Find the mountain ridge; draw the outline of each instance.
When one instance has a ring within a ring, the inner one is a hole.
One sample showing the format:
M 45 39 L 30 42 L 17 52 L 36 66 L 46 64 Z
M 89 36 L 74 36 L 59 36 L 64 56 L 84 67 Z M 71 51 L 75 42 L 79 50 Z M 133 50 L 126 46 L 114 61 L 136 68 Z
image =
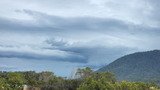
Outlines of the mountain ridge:
M 111 63 L 99 69 L 98 72 L 103 72 L 108 71 L 114 73 L 118 80 L 137 81 L 151 81 L 160 82 L 160 68 L 159 70 L 160 66 L 160 50 L 151 50 L 153 51 L 138 52 L 130 54 L 124 56 L 119 58 Z

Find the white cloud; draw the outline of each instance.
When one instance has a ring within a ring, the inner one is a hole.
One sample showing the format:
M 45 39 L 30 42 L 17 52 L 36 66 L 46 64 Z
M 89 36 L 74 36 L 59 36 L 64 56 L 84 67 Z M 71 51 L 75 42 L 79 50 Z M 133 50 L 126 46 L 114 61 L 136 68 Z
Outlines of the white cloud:
M 9 0 L 4 0 L 6 1 L 1 1 L 0 6 L 4 9 L 0 9 L 0 12 L 1 16 L 5 17 L 21 19 L 27 19 L 31 20 L 32 18 L 26 14 L 20 13 L 17 14 L 15 11 L 20 10 L 27 9 L 40 12 L 46 13 L 52 15 L 60 16 L 65 17 L 80 17 L 87 16 L 92 17 L 111 18 L 119 19 L 120 20 L 132 22 L 136 24 L 140 24 L 149 26 L 158 27 L 160 21 L 152 18 L 156 15 L 155 9 L 156 11 L 158 8 L 158 7 L 155 3 L 158 1 L 154 1 L 152 2 L 148 0 L 140 0 L 142 1 L 137 0 L 133 0 L 127 1 L 129 0 L 118 0 L 120 1 L 114 0 L 80 0 L 82 1 L 76 0 L 44 0 L 46 1 L 40 0 L 13 0 L 15 1 Z

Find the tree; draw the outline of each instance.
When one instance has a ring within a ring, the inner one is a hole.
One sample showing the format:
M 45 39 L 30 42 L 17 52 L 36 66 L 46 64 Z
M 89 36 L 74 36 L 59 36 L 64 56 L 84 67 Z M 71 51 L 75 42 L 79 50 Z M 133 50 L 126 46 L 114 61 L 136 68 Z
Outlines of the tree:
M 26 72 L 22 72 L 24 75 L 24 79 L 25 77 L 26 83 L 25 84 L 33 86 L 38 86 L 39 85 L 38 82 L 39 81 L 38 78 L 38 74 L 34 71 L 28 71 Z
M 116 81 L 114 75 L 110 73 L 106 72 L 102 73 L 94 73 L 90 76 L 84 79 L 84 81 L 79 87 L 77 90 L 113 90 L 114 86 L 113 88 L 113 85 L 115 82 Z
M 0 90 L 4 90 L 10 87 L 9 86 L 6 82 L 6 79 L 4 78 L 0 78 Z
M 91 68 L 87 67 L 86 68 L 80 69 L 81 68 L 77 69 L 76 75 L 75 73 L 76 78 L 80 78 L 83 79 L 90 76 L 91 74 L 92 76 L 93 70 Z
M 9 72 L 7 75 L 7 82 L 11 88 L 13 88 L 17 89 L 22 87 L 22 86 L 25 82 L 25 81 L 24 77 L 22 73 L 14 72 Z

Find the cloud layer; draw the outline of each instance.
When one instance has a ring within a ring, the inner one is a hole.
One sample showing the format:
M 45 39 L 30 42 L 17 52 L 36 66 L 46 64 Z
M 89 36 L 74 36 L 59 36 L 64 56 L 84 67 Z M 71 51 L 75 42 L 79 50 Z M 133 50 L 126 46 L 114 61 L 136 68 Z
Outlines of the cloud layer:
M 116 0 L 74 0 L 36 0 L 32 1 L 24 0 L 6 0 L 4 1 L 0 1 L 0 7 L 4 9 L 0 9 L 0 68 L 3 70 L 34 70 L 38 71 L 47 70 L 55 71 L 56 74 L 65 76 L 69 74 L 74 68 L 85 66 L 90 66 L 95 69 L 111 62 L 123 55 L 138 51 L 150 50 L 155 49 L 160 49 L 160 42 L 158 42 L 160 38 L 159 15 L 158 11 L 160 10 L 158 6 L 158 0 L 140 0 L 133 0 L 129 1 L 125 0 L 121 0 L 117 2 Z M 16 66 L 18 62 L 21 66 Z M 58 68 L 63 71 L 60 72 Z

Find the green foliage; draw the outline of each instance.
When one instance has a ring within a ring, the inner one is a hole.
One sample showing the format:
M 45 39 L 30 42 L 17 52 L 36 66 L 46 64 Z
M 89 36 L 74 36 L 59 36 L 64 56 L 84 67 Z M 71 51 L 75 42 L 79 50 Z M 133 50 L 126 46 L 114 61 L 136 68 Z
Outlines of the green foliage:
M 108 72 L 104 72 L 102 73 L 95 73 L 93 74 L 89 77 L 84 80 L 84 81 L 77 90 L 112 90 L 114 88 L 112 84 L 114 84 L 116 80 L 113 74 L 112 74 Z
M 5 79 L 4 78 L 0 78 L 0 90 L 4 90 L 4 88 L 8 88 L 8 86 Z
M 108 72 L 102 72 L 100 73 L 93 73 L 91 76 L 91 78 L 96 79 L 94 80 L 105 82 L 103 83 L 108 82 L 115 83 L 116 82 L 116 78 L 115 77 L 112 73 Z
M 83 82 L 77 90 L 160 90 L 160 89 L 157 88 L 159 87 L 153 86 L 149 85 L 151 84 L 147 84 L 140 82 L 129 82 L 125 81 L 112 83 L 112 82 L 101 83 L 104 82 L 99 80 L 97 81 L 92 78 L 87 78 L 84 83 Z
M 77 69 L 76 75 L 75 73 L 76 77 L 76 78 L 80 78 L 83 79 L 91 75 L 92 75 L 93 71 L 91 68 L 87 67 L 86 68 L 80 69 L 81 68 Z
M 24 77 L 26 81 L 25 85 L 26 83 L 26 85 L 37 86 L 39 85 L 38 80 L 38 74 L 36 72 L 32 71 L 28 71 L 26 72 L 22 72 L 24 75 Z
M 78 69 L 78 73 L 81 77 L 74 79 L 68 79 L 60 77 L 55 76 L 54 73 L 46 71 L 44 72 L 37 73 L 33 71 L 21 72 L 0 72 L 0 90 L 22 90 L 22 86 L 25 85 L 27 85 L 31 87 L 37 87 L 41 89 L 42 90 L 158 90 L 158 87 L 154 83 L 148 84 L 140 82 L 126 82 L 128 81 L 117 82 L 114 75 L 112 73 L 106 72 L 99 73 L 93 72 L 90 68 L 86 67 L 88 68 Z
M 7 78 L 7 82 L 11 88 L 16 88 L 17 89 L 22 87 L 22 86 L 25 82 L 25 81 L 24 77 L 22 73 L 14 72 L 9 72 L 7 75 L 6 80 Z

